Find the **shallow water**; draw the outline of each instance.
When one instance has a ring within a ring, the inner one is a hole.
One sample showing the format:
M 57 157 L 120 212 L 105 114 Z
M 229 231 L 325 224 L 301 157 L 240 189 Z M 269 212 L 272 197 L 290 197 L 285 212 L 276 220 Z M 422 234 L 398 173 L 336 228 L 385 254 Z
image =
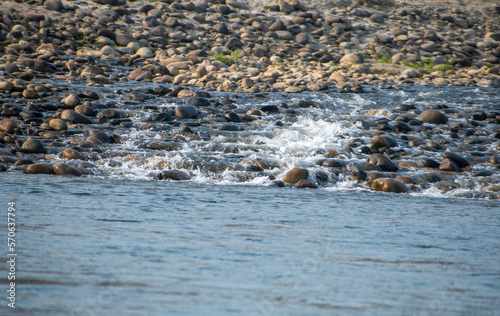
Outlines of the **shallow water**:
M 176 120 L 168 122 L 151 121 L 152 116 L 169 111 L 187 101 L 177 98 L 152 98 L 142 102 L 124 101 L 130 93 L 153 89 L 157 84 L 141 83 L 142 88 L 134 90 L 134 86 L 116 84 L 118 93 L 102 87 L 92 87 L 105 97 L 98 102 L 115 107 L 131 120 L 132 127 L 108 126 L 106 132 L 120 134 L 121 144 L 105 144 L 102 151 L 91 162 L 97 166 L 92 171 L 97 176 L 128 179 L 151 180 L 163 169 L 177 169 L 189 174 L 196 183 L 232 183 L 269 185 L 272 178 L 281 179 L 290 168 L 307 168 L 310 172 L 310 179 L 321 187 L 330 190 L 366 190 L 370 187 L 364 182 L 348 181 L 349 167 L 362 166 L 370 155 L 359 150 L 363 145 L 370 145 L 370 141 L 377 129 L 374 122 L 386 119 L 392 124 L 395 115 L 415 117 L 424 110 L 437 107 L 449 116 L 451 123 L 463 125 L 455 139 L 449 136 L 453 128 L 446 126 L 427 125 L 424 129 L 417 127 L 411 133 L 384 130 L 398 142 L 389 155 L 396 162 L 405 160 L 419 164 L 424 157 L 440 162 L 444 151 L 456 152 L 472 162 L 473 170 L 453 177 L 444 176 L 438 184 L 421 179 L 436 173 L 422 168 L 402 168 L 398 174 L 411 177 L 416 184 L 412 188 L 412 193 L 416 195 L 498 199 L 500 168 L 487 162 L 490 156 L 497 155 L 500 141 L 493 136 L 498 130 L 498 124 L 471 121 L 471 116 L 479 111 L 500 113 L 500 95 L 496 89 L 457 87 L 428 88 L 424 87 L 406 87 L 402 90 L 385 90 L 366 87 L 367 93 L 359 94 L 329 93 L 312 93 L 292 94 L 268 93 L 256 100 L 255 94 L 211 92 L 211 108 L 198 108 L 202 117 L 195 120 Z M 279 113 L 266 113 L 253 122 L 232 123 L 243 130 L 236 132 L 220 131 L 216 128 L 229 123 L 221 116 L 232 108 L 215 102 L 223 97 L 231 99 L 234 112 L 241 114 L 265 105 L 279 105 Z M 347 164 L 340 176 L 334 168 L 320 166 L 327 150 L 339 151 L 338 158 Z M 181 124 L 190 124 L 194 134 L 182 135 L 179 130 Z M 86 130 L 73 130 L 75 138 L 86 139 Z M 266 170 L 256 169 L 255 161 L 264 161 L 270 168 Z M 403 111 L 396 110 L 402 103 L 414 106 L 415 110 Z M 314 106 L 304 108 L 296 104 L 304 100 L 315 102 Z M 169 148 L 153 149 L 148 147 L 153 141 Z M 438 143 L 441 148 L 437 150 L 426 145 L 429 141 Z M 410 141 L 421 142 L 421 146 L 409 145 Z M 74 86 L 80 89 L 90 88 L 86 86 Z M 484 173 L 480 177 L 474 173 Z M 61 159 L 54 155 L 53 160 Z
M 190 182 L 34 176 L 4 172 L 1 176 L 4 189 L 0 194 L 5 210 L 9 201 L 17 201 L 17 309 L 7 311 L 5 298 L 0 309 L 12 315 L 343 315 L 496 315 L 500 309 L 500 205 L 497 201 L 442 198 L 406 194 L 401 195 L 345 190 L 301 190 L 253 185 L 218 185 Z M 5 224 L 1 226 L 1 235 L 6 236 Z M 7 261 L 5 246 L 1 261 Z

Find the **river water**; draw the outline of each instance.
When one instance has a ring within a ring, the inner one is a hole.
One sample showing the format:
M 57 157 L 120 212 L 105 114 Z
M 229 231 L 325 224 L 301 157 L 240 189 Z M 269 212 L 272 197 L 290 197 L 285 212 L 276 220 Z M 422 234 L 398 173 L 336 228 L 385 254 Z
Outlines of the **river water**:
M 313 93 L 297 95 L 268 94 L 259 99 L 251 95 L 212 93 L 213 98 L 231 97 L 235 103 L 200 110 L 203 118 L 189 123 L 195 137 L 190 139 L 176 138 L 180 124 L 150 121 L 152 115 L 169 111 L 178 104 L 177 100 L 122 101 L 123 94 L 96 87 L 108 102 L 127 115 L 132 125 L 112 128 L 122 139 L 122 143 L 103 146 L 104 151 L 92 159 L 92 175 L 84 177 L 29 175 L 13 170 L 0 173 L 2 188 L 0 194 L 5 222 L 8 202 L 16 201 L 16 310 L 7 308 L 7 298 L 0 306 L 0 315 L 423 315 L 498 315 L 500 308 L 500 203 L 493 198 L 500 181 L 500 169 L 488 162 L 489 156 L 498 152 L 498 139 L 492 137 L 499 125 L 470 121 L 478 111 L 499 111 L 500 95 L 496 89 L 458 88 L 410 88 L 403 90 L 369 90 L 364 94 L 331 94 Z M 402 113 L 395 109 L 402 104 L 413 105 L 415 110 L 405 113 L 415 118 L 419 111 L 437 105 L 457 124 L 472 132 L 448 137 L 449 129 L 436 126 L 412 135 L 393 133 L 399 144 L 393 151 L 396 160 L 430 158 L 439 161 L 446 150 L 458 153 L 473 163 L 473 169 L 428 184 L 417 179 L 437 170 L 401 169 L 398 174 L 414 177 L 416 183 L 406 195 L 372 192 L 366 182 L 359 183 L 318 164 L 328 150 L 338 150 L 340 159 L 351 165 L 362 165 L 368 156 L 357 150 L 371 141 L 374 120 Z M 240 114 L 267 105 L 279 105 L 279 112 L 266 114 L 253 123 L 245 122 L 234 124 L 242 128 L 236 132 L 219 130 L 221 113 L 232 110 Z M 272 179 L 282 179 L 286 171 L 295 167 L 307 168 L 311 173 L 310 179 L 320 186 L 316 190 L 271 187 Z M 178 169 L 190 175 L 192 180 L 177 182 L 154 180 L 162 169 Z M 409 145 L 409 137 L 414 137 L 443 144 L 440 150 Z M 254 161 L 265 161 L 269 169 L 255 170 Z M 313 101 L 312 107 L 297 106 L 302 100 Z M 5 242 L 1 254 L 3 262 L 8 260 Z M 52 160 L 60 160 L 56 151 L 48 153 Z M 8 265 L 4 263 L 1 278 L 6 278 Z M 6 225 L 1 225 L 1 236 L 7 236 Z
M 302 190 L 254 185 L 215 184 L 100 178 L 75 178 L 4 173 L 1 180 L 5 189 L 0 194 L 2 202 L 16 201 L 17 245 L 17 308 L 13 311 L 6 309 L 7 299 L 2 304 L 3 315 L 491 315 L 498 315 L 500 302 L 500 209 L 497 201 L 331 190 Z M 1 235 L 6 236 L 5 224 Z

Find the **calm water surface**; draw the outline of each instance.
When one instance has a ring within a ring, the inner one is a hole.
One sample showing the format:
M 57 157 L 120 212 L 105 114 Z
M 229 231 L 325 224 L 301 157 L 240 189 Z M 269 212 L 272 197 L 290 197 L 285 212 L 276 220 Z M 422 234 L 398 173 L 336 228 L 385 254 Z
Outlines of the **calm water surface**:
M 243 185 L 214 185 L 190 182 L 180 183 L 124 179 L 73 178 L 50 176 L 33 176 L 3 173 L 0 178 L 5 189 L 0 193 L 5 221 L 8 201 L 17 201 L 17 309 L 6 309 L 7 301 L 5 297 L 0 308 L 1 315 L 498 315 L 500 310 L 500 203 L 496 201 L 438 198 L 406 194 L 398 195 L 356 191 L 300 190 Z M 2 225 L 1 236 L 7 236 L 6 225 Z M 2 257 L 6 262 L 6 246 L 4 242 Z M 2 264 L 2 274 L 6 275 L 7 265 Z

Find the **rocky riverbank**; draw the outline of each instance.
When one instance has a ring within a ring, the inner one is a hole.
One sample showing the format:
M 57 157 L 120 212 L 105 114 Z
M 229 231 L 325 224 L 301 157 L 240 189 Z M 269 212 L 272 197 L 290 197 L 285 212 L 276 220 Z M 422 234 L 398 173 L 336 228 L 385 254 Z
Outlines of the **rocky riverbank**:
M 150 131 L 155 140 L 145 140 L 134 145 L 157 156 L 185 149 L 186 144 L 203 150 L 199 153 L 220 152 L 232 155 L 223 162 L 206 161 L 202 156 L 174 163 L 170 156 L 150 167 L 158 179 L 190 180 L 194 169 L 213 175 L 232 169 L 265 176 L 276 185 L 285 185 L 281 180 L 302 187 L 315 187 L 343 176 L 377 190 L 396 192 L 419 191 L 429 183 L 444 181 L 443 190 L 457 176 L 486 177 L 485 183 L 498 176 L 500 111 L 493 106 L 485 110 L 467 109 L 431 104 L 422 107 L 408 104 L 386 111 L 376 111 L 360 118 L 366 131 L 344 148 L 326 148 L 314 164 L 324 169 L 315 173 L 309 168 L 295 168 L 289 176 L 280 163 L 271 159 L 250 159 L 243 151 L 260 151 L 248 139 L 252 133 L 264 132 L 262 126 L 287 127 L 314 109 L 325 109 L 325 105 L 307 98 L 292 102 L 271 102 L 271 94 L 296 95 L 303 93 L 370 93 L 378 89 L 405 89 L 410 86 L 453 86 L 500 88 L 500 5 L 471 2 L 468 7 L 423 1 L 414 4 L 386 1 L 313 1 L 307 4 L 294 0 L 266 3 L 225 0 L 201 1 L 127 1 L 123 0 L 41 1 L 1 2 L 0 29 L 0 144 L 0 170 L 25 171 L 29 173 L 86 175 L 100 172 L 98 166 L 106 159 L 106 167 L 113 167 L 113 155 L 127 156 L 128 162 L 146 159 L 151 156 L 117 150 L 137 131 Z M 429 171 L 432 177 L 413 177 L 402 174 L 413 168 Z M 493 184 L 481 197 L 498 198 L 500 189 Z M 241 94 L 253 100 L 253 107 L 241 99 Z M 365 159 L 367 164 L 353 163 L 353 159 Z M 480 172 L 472 167 L 481 164 Z

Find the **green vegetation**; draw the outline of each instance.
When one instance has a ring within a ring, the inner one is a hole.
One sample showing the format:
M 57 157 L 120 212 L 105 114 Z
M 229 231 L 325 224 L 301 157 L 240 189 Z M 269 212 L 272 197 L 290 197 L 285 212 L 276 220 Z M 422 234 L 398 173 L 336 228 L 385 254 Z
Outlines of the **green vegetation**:
M 240 56 L 241 52 L 242 51 L 238 48 L 230 53 L 229 57 L 227 57 L 222 53 L 217 53 L 213 55 L 216 59 L 223 63 L 227 66 L 229 66 L 235 63 Z
M 431 72 L 435 70 L 445 72 L 445 71 L 453 69 L 454 65 L 454 60 L 452 60 L 448 63 L 439 65 L 435 68 L 435 64 L 434 63 L 431 59 L 427 58 L 421 62 L 414 63 L 412 62 L 407 62 L 403 61 L 401 65 L 418 69 L 424 69 L 428 71 L 429 72 Z
M 488 62 L 488 64 L 487 62 L 485 66 L 488 68 L 492 68 L 494 65 L 492 63 Z
M 391 64 L 392 62 L 391 56 L 389 54 L 385 54 L 377 60 L 381 63 L 387 64 Z

